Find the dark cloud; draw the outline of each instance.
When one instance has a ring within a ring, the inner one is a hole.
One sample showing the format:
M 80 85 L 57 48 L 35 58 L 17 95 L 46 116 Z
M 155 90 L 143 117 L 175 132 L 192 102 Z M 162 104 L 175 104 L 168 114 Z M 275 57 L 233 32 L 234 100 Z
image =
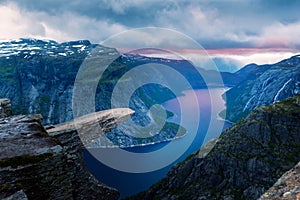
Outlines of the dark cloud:
M 41 1 L 31 0 L 5 0 L 0 4 L 5 5 L 14 3 L 18 6 L 19 12 L 27 13 L 34 13 L 37 15 L 38 25 L 45 27 L 45 35 L 55 29 L 56 33 L 50 36 L 57 40 L 67 39 L 86 38 L 98 42 L 106 37 L 119 31 L 134 28 L 152 26 L 171 28 L 184 33 L 195 39 L 206 48 L 211 48 L 260 47 L 287 47 L 293 43 L 293 48 L 300 46 L 300 40 L 296 38 L 287 38 L 298 34 L 297 30 L 300 23 L 300 15 L 298 14 L 300 5 L 300 1 L 293 0 L 285 1 L 275 0 L 271 1 L 259 0 L 240 1 L 236 0 L 219 1 L 215 0 L 192 1 L 156 0 L 152 1 L 140 0 L 57 0 L 45 0 Z

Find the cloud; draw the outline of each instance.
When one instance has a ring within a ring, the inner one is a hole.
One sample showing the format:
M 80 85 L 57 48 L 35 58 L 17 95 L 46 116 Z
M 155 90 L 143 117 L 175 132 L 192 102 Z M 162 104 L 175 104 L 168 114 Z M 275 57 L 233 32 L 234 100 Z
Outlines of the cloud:
M 30 11 L 21 9 L 15 4 L 9 4 L 5 5 L 0 5 L 0 27 L 1 31 L 0 36 L 1 39 L 14 39 L 22 37 L 54 39 L 60 41 L 89 38 L 95 42 L 99 42 L 113 34 L 118 33 L 126 29 L 124 26 L 117 24 L 111 24 L 107 21 L 103 20 L 98 20 L 83 16 L 70 12 L 64 12 L 59 14 L 51 15 L 50 13 L 38 11 Z
M 0 39 L 13 39 L 23 37 L 28 37 L 45 36 L 45 29 L 43 25 L 35 20 L 36 15 L 29 13 L 22 12 L 16 5 L 11 4 L 9 5 L 0 6 Z
M 287 24 L 279 23 L 281 22 L 276 22 L 267 27 L 262 30 L 262 33 L 258 39 L 257 37 L 256 44 L 257 46 L 262 47 L 276 48 L 280 47 L 291 48 L 299 48 L 300 46 L 300 37 L 299 39 L 300 31 L 300 21 L 295 22 Z
M 270 2 L 262 0 L 241 1 L 231 0 L 227 1 L 207 0 L 198 1 L 194 0 L 185 0 L 181 1 L 167 0 L 155 0 L 151 1 L 141 0 L 75 0 L 71 1 L 67 0 L 45 0 L 41 1 L 29 0 L 3 0 L 0 4 L 1 26 L 0 38 L 25 37 L 46 37 L 60 41 L 78 39 L 88 39 L 94 42 L 98 42 L 118 32 L 134 28 L 154 26 L 173 29 L 183 33 L 191 37 L 207 49 L 232 48 L 268 48 L 272 47 L 281 48 L 300 48 L 299 33 L 300 17 L 298 13 L 300 2 L 292 0 L 284 3 L 281 1 L 275 0 Z M 146 35 L 140 35 L 139 37 L 145 37 L 145 40 L 157 42 Z M 167 41 L 172 42 L 172 36 Z
M 296 54 L 287 51 L 285 52 L 267 52 L 247 54 L 235 55 L 230 54 L 224 55 L 214 55 L 211 57 L 222 57 L 222 59 L 227 60 L 225 59 L 230 60 L 238 62 L 237 63 L 236 67 L 239 69 L 248 64 L 253 63 L 260 64 L 258 65 L 265 64 L 273 64 L 285 59 L 289 58 Z

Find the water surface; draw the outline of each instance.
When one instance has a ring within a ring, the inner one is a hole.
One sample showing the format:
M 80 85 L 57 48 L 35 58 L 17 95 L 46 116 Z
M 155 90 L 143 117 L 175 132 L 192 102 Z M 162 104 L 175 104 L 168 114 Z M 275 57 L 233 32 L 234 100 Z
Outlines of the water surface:
M 221 119 L 218 115 L 225 107 L 225 103 L 221 96 L 225 90 L 224 88 L 216 88 L 209 90 L 205 89 L 190 91 L 184 91 L 184 95 L 166 102 L 162 104 L 163 107 L 173 112 L 174 116 L 168 119 L 170 121 L 180 123 L 182 117 L 179 102 L 184 103 L 184 112 L 188 113 L 188 115 L 184 115 L 185 119 L 184 127 L 187 129 L 187 135 L 180 139 L 172 141 L 172 146 L 168 150 L 166 147 L 169 143 L 162 143 L 139 147 L 130 148 L 130 152 L 138 152 L 140 153 L 153 152 L 164 149 L 167 149 L 157 156 L 143 157 L 130 161 L 132 164 L 132 168 L 151 166 L 158 163 L 162 163 L 175 153 L 181 153 L 179 158 L 174 161 L 163 168 L 155 171 L 144 173 L 129 173 L 116 170 L 109 167 L 95 159 L 93 155 L 100 155 L 103 154 L 108 155 L 111 160 L 120 165 L 124 162 L 128 162 L 125 158 L 118 157 L 118 149 L 92 149 L 93 156 L 92 154 L 85 150 L 85 160 L 89 169 L 96 178 L 107 185 L 119 190 L 121 194 L 121 198 L 132 195 L 147 189 L 152 185 L 164 177 L 173 165 L 185 159 L 187 156 L 196 151 L 206 142 L 220 134 L 220 129 L 228 128 L 231 124 Z M 191 131 L 195 129 L 195 117 L 188 117 L 199 112 L 196 110 L 200 110 L 200 118 L 197 131 L 193 139 Z M 199 107 L 192 103 L 192 99 L 196 95 Z

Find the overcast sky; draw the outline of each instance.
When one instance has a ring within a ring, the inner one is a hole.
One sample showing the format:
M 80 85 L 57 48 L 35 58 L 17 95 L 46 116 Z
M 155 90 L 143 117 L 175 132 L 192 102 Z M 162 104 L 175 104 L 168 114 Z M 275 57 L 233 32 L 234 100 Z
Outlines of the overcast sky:
M 22 37 L 45 38 L 61 41 L 80 39 L 88 39 L 96 44 L 112 35 L 133 28 L 150 27 L 157 27 L 170 28 L 183 33 L 194 39 L 206 49 L 211 50 L 214 55 L 222 55 L 239 56 L 247 54 L 256 55 L 264 53 L 273 55 L 274 59 L 284 55 L 299 52 L 300 46 L 300 1 L 258 0 L 241 1 L 237 0 L 216 1 L 212 0 L 194 1 L 142 0 L 40 0 L 0 0 L 0 39 L 14 39 Z M 238 59 L 252 59 L 244 57 Z M 258 59 L 257 55 L 253 59 Z

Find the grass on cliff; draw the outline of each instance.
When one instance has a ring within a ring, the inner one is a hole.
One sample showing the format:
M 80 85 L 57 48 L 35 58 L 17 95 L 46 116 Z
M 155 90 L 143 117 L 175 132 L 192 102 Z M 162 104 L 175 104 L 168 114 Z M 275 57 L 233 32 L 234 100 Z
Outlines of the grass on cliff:
M 288 98 L 284 100 L 268 106 L 262 107 L 263 110 L 270 112 L 283 113 L 281 112 L 288 113 L 300 113 L 300 94 L 298 94 L 298 95 L 294 97 Z

